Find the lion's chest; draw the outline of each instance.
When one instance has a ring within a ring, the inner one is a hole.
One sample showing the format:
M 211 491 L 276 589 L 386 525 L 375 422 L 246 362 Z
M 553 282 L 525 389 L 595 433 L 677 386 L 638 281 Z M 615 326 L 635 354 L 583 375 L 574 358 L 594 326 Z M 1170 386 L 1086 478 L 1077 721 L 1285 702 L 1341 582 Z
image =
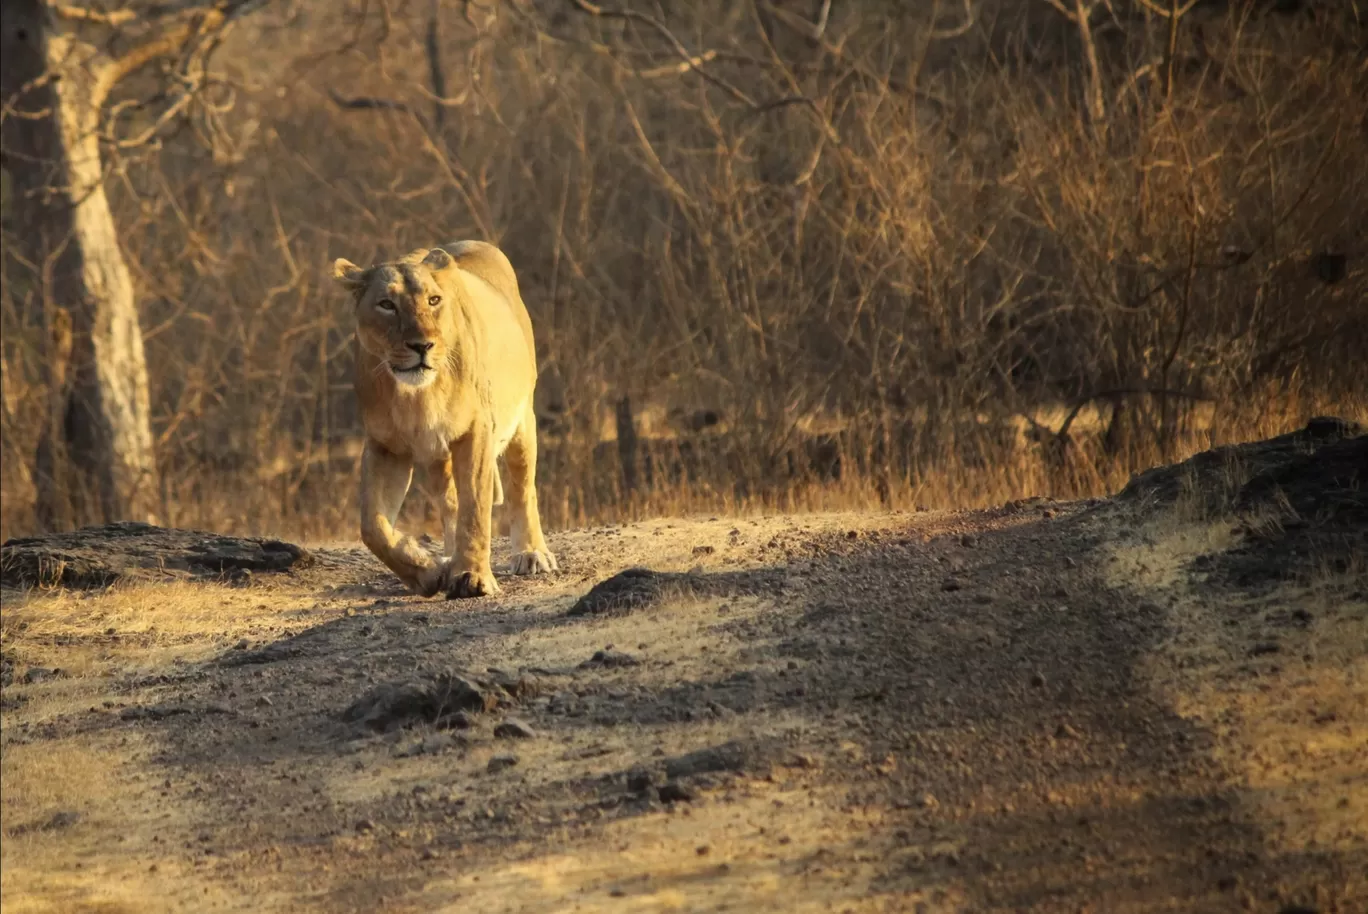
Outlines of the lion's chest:
M 417 397 L 404 397 L 391 404 L 389 410 L 366 415 L 367 433 L 393 453 L 410 457 L 415 463 L 429 463 L 446 459 L 452 444 L 469 426 L 469 418 L 463 423 L 459 411 L 451 409 L 449 404 L 432 399 Z

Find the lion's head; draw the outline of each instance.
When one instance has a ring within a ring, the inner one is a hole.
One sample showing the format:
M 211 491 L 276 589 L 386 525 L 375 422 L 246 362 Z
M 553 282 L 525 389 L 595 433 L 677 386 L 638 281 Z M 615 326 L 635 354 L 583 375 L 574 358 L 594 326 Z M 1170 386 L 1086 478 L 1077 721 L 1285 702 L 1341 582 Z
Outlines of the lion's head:
M 421 249 L 398 260 L 362 269 L 344 258 L 334 261 L 334 278 L 354 295 L 358 339 L 363 349 L 377 359 L 395 379 L 400 390 L 420 390 L 432 384 L 451 356 L 457 330 L 455 296 L 459 287 L 451 281 L 450 273 L 457 267 L 451 255 L 441 248 Z

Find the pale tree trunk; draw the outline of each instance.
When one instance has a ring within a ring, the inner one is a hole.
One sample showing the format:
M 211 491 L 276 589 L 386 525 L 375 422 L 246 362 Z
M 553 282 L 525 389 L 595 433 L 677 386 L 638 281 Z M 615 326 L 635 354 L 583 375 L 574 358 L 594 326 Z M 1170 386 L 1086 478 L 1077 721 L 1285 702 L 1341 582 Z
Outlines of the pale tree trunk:
M 52 415 L 38 453 L 38 518 L 45 527 L 65 527 L 92 520 L 154 520 L 158 480 L 151 428 L 147 368 L 133 287 L 104 189 L 99 134 L 103 106 L 116 73 L 104 51 L 53 28 L 39 0 L 6 0 L 3 17 L 3 96 L 8 110 L 3 131 L 4 165 L 14 181 L 18 253 L 37 273 L 32 284 L 50 336 L 46 363 L 54 395 Z

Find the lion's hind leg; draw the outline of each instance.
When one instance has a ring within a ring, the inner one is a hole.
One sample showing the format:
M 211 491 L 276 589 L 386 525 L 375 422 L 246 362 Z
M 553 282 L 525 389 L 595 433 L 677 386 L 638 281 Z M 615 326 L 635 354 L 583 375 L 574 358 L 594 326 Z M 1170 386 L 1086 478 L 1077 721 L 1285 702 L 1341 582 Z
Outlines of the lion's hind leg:
M 510 513 L 510 529 L 513 552 L 510 572 L 517 575 L 546 573 L 558 570 L 557 560 L 548 547 L 541 527 L 535 483 L 537 452 L 537 427 L 533 407 L 529 403 L 524 417 L 505 452 L 505 461 L 509 472 L 507 509 Z
M 428 480 L 430 496 L 438 503 L 443 532 L 443 557 L 448 560 L 456 554 L 457 542 L 459 497 L 452 469 L 450 456 L 430 465 L 428 469 Z

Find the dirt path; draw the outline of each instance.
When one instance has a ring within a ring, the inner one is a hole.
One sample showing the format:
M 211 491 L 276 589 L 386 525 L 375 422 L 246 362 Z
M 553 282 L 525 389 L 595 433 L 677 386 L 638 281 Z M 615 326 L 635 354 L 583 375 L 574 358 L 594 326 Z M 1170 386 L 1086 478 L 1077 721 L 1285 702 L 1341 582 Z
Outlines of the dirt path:
M 234 585 L 186 582 L 6 599 L 3 637 L 12 683 L 4 689 L 4 911 L 274 911 L 645 912 L 668 911 L 1191 911 L 1344 912 L 1368 910 L 1368 601 L 1362 555 L 1286 579 L 1253 580 L 1219 564 L 1258 537 L 1185 506 L 1141 502 L 1025 503 L 981 513 L 667 521 L 560 535 L 552 542 L 568 572 L 543 582 L 505 578 L 503 596 L 469 603 L 405 597 L 369 558 L 352 547 L 319 547 L 313 569 Z M 692 573 L 616 608 L 568 612 L 592 585 L 629 566 Z M 414 717 L 370 700 L 398 695 L 416 701 Z M 467 685 L 484 710 L 454 711 Z

